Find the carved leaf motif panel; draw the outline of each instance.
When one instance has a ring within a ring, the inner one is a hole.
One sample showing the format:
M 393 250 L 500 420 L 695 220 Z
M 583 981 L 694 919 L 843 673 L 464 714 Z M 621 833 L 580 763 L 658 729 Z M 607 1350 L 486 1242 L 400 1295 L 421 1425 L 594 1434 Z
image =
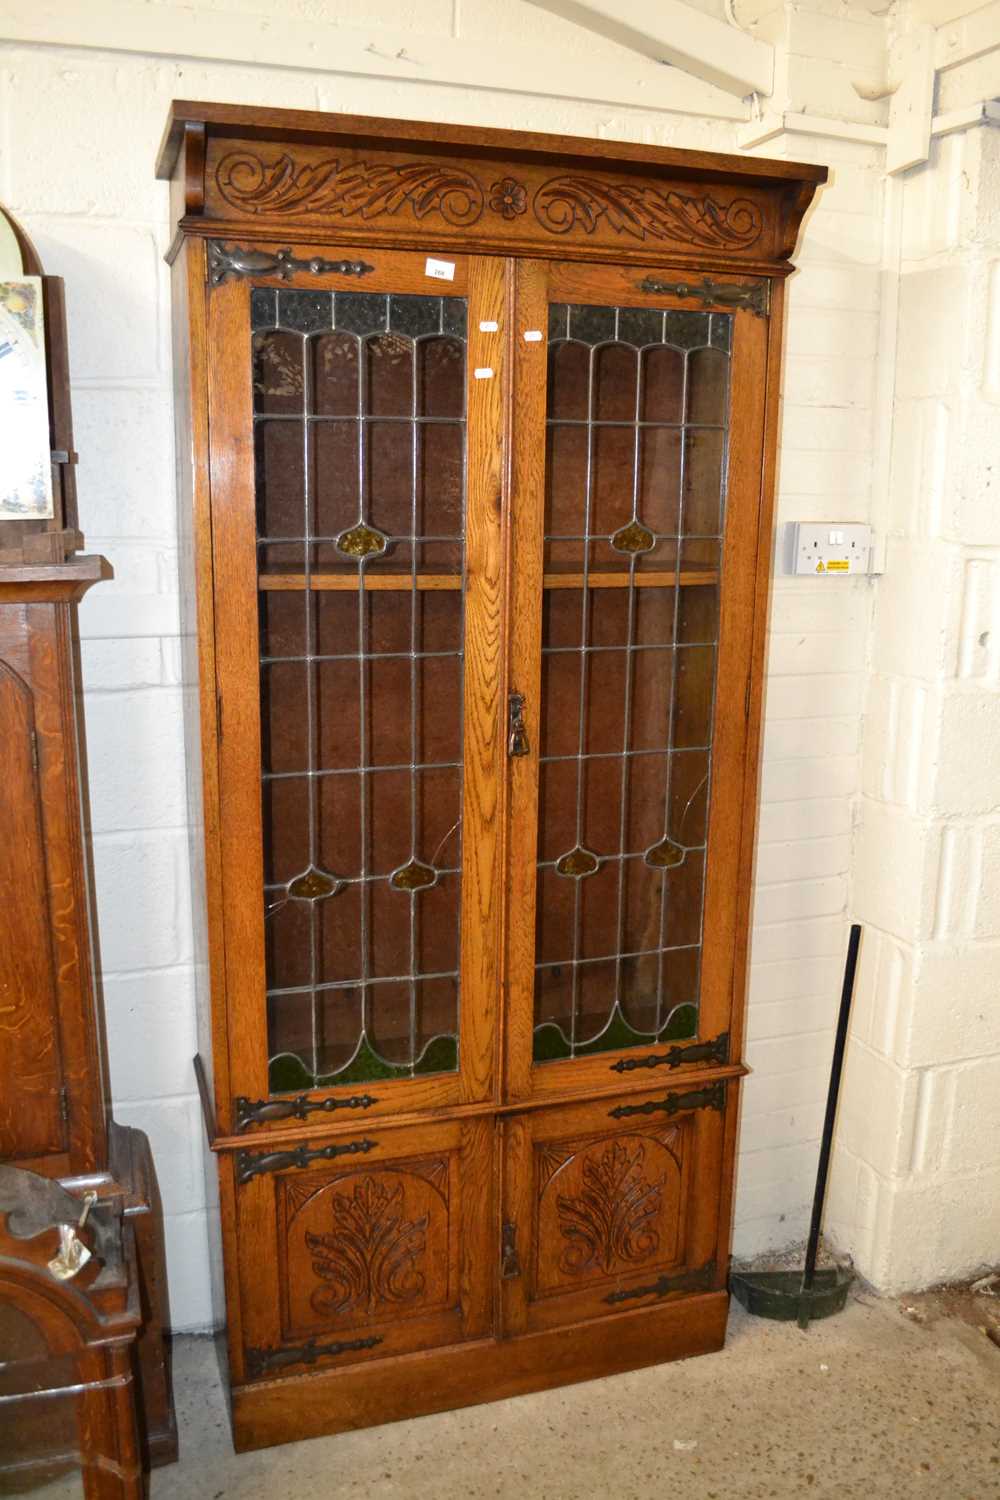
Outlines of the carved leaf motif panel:
M 638 1270 L 673 1263 L 680 1253 L 682 1242 L 681 1185 L 685 1127 L 675 1125 L 654 1132 L 617 1135 L 582 1141 L 537 1144 L 535 1174 L 537 1197 L 535 1273 L 535 1294 L 540 1296 L 573 1290 Z
M 213 142 L 208 158 L 206 212 L 215 217 L 277 221 L 323 220 L 338 228 L 384 225 L 395 231 L 423 223 L 438 234 L 470 230 L 523 241 L 665 245 L 687 250 L 767 255 L 776 236 L 765 196 L 751 187 L 737 189 L 717 184 L 673 186 L 666 180 L 584 171 L 553 173 L 552 166 L 520 164 L 512 171 L 503 163 L 404 159 L 374 150 L 362 155 L 347 148 L 338 153 L 318 147 L 261 147 L 257 142 Z
M 353 1328 L 425 1314 L 446 1305 L 450 1299 L 451 1225 L 450 1156 L 396 1163 L 382 1168 L 370 1165 L 325 1178 L 320 1184 L 280 1178 L 278 1211 L 286 1273 L 282 1277 L 287 1305 L 284 1320 L 286 1337 L 329 1329 Z

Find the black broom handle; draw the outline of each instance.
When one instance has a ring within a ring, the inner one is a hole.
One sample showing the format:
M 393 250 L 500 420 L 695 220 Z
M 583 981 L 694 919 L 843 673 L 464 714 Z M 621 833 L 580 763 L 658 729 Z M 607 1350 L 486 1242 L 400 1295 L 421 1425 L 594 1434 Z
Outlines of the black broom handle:
M 808 1326 L 808 1295 L 813 1285 L 838 1099 L 862 928 L 856 923 L 851 926 L 834 1048 L 812 1211 L 812 1215 L 800 1295 L 799 1327 Z

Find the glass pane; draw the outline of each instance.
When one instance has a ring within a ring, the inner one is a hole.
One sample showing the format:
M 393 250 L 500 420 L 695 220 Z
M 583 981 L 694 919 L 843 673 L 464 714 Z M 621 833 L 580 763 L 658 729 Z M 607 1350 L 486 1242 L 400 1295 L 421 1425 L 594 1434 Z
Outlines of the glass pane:
M 464 298 L 268 290 L 252 297 L 261 673 L 265 913 L 270 1079 L 273 1092 L 454 1071 L 458 1067 L 459 941 L 461 866 L 466 310 Z
M 719 579 L 728 433 L 730 320 L 728 315 L 559 304 L 550 308 L 548 414 L 536 958 L 535 1060 L 565 1059 L 696 1034 L 719 610 Z

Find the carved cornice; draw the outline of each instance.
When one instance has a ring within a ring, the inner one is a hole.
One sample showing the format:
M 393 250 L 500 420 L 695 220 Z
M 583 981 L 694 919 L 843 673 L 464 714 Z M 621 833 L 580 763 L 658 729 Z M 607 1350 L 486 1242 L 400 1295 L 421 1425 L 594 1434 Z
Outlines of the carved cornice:
M 304 162 L 286 152 L 270 163 L 246 147 L 226 153 L 215 169 L 215 184 L 224 202 L 242 214 L 279 218 L 295 215 L 323 215 L 341 219 L 373 220 L 406 211 L 418 220 L 437 217 L 452 228 L 467 229 L 487 216 L 510 223 L 525 216 L 548 235 L 565 236 L 577 231 L 589 237 L 602 230 L 639 241 L 653 240 L 717 251 L 748 251 L 764 233 L 764 216 L 759 204 L 745 197 L 726 202 L 705 194 L 688 194 L 635 180 L 613 181 L 590 174 L 562 174 L 548 178 L 534 189 L 511 176 L 498 179 L 491 168 L 481 180 L 466 168 L 434 162 L 354 162 L 342 166 L 339 156 Z

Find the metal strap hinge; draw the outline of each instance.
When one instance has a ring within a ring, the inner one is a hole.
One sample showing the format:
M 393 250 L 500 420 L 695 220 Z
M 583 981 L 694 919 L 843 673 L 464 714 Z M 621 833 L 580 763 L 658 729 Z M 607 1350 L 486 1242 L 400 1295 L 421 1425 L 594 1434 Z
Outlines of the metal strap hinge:
M 720 305 L 727 309 L 751 311 L 755 316 L 766 317 L 770 310 L 770 282 L 765 280 L 744 284 L 716 283 L 706 276 L 700 283 L 676 282 L 666 282 L 650 276 L 637 283 L 636 289 L 649 294 L 674 296 L 683 300 L 694 299 L 706 308 Z
M 693 1271 L 680 1273 L 673 1276 L 663 1275 L 655 1282 L 610 1293 L 602 1299 L 611 1306 L 630 1300 L 650 1296 L 661 1297 L 681 1292 L 689 1292 L 710 1289 L 716 1274 L 716 1261 L 712 1259 Z
M 679 1112 L 709 1108 L 723 1113 L 726 1101 L 726 1080 L 721 1080 L 700 1089 L 668 1094 L 664 1099 L 649 1101 L 634 1105 L 620 1105 L 608 1112 L 611 1118 L 622 1118 L 636 1115 L 663 1112 L 670 1116 Z
M 684 1065 L 706 1062 L 722 1065 L 729 1061 L 729 1032 L 724 1032 L 713 1039 L 686 1045 L 679 1044 L 670 1048 L 667 1052 L 640 1057 L 623 1058 L 610 1065 L 612 1071 L 623 1073 L 641 1069 L 651 1069 L 662 1065 L 672 1069 Z
M 366 1109 L 378 1103 L 378 1098 L 367 1094 L 351 1096 L 346 1098 L 324 1097 L 314 1098 L 305 1093 L 292 1098 L 251 1100 L 244 1096 L 237 1096 L 234 1100 L 235 1130 L 241 1132 L 251 1125 L 268 1123 L 293 1118 L 305 1120 L 310 1112 L 330 1113 L 343 1109 Z
M 285 1150 L 258 1152 L 243 1150 L 236 1152 L 236 1177 L 239 1185 L 245 1185 L 256 1176 L 289 1168 L 304 1168 L 316 1161 L 333 1159 L 342 1155 L 365 1154 L 376 1148 L 378 1142 L 366 1139 L 344 1143 L 335 1143 L 319 1148 L 311 1149 L 304 1145 Z
M 337 1341 L 321 1344 L 312 1338 L 305 1345 L 284 1347 L 250 1347 L 245 1350 L 245 1363 L 247 1376 L 253 1380 L 271 1369 L 300 1364 L 312 1365 L 319 1359 L 372 1348 L 384 1341 L 382 1336 L 373 1335 L 363 1338 Z
M 290 280 L 296 272 L 307 273 L 317 276 L 331 274 L 349 277 L 361 277 L 374 271 L 375 267 L 364 261 L 331 261 L 318 256 L 305 259 L 296 257 L 290 247 L 273 252 L 236 245 L 225 246 L 220 240 L 209 240 L 207 244 L 208 252 L 208 277 L 211 287 L 218 287 L 229 277 L 272 276 L 282 280 Z

